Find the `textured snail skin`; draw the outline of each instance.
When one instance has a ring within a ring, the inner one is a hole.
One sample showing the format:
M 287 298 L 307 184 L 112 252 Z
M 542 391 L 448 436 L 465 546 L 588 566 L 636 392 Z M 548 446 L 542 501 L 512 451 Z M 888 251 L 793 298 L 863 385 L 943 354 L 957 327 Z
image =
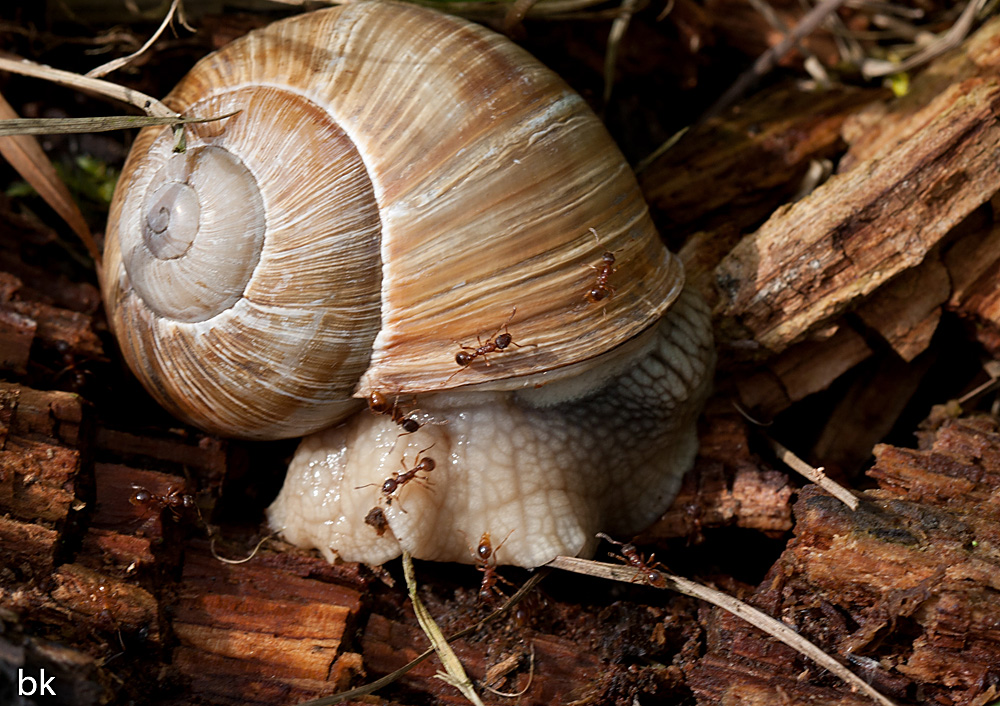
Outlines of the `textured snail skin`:
M 576 380 L 516 393 L 456 391 L 421 397 L 416 418 L 426 423 L 415 433 L 406 435 L 387 417 L 362 412 L 346 424 L 304 438 L 289 469 L 283 490 L 268 512 L 271 526 L 295 545 L 318 548 L 326 557 L 377 564 L 396 557 L 403 548 L 417 558 L 473 563 L 472 548 L 484 531 L 507 540 L 497 554 L 497 562 L 534 568 L 559 555 L 590 553 L 599 530 L 628 535 L 650 524 L 668 507 L 696 452 L 695 418 L 710 384 L 713 355 L 708 313 L 698 296 L 687 290 L 629 359 L 614 356 L 587 379 L 595 387 L 582 395 Z M 428 483 L 407 482 L 387 504 L 380 487 L 393 474 L 413 467 L 419 454 L 436 462 Z M 381 507 L 390 528 L 381 535 L 364 521 L 372 507 Z

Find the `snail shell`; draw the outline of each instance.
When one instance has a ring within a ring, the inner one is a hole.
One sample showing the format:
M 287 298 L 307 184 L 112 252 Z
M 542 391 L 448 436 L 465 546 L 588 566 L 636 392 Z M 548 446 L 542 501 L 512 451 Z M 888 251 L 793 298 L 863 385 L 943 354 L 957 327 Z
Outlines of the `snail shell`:
M 253 32 L 200 62 L 164 101 L 183 116 L 207 117 L 240 111 L 230 119 L 187 126 L 187 150 L 177 155 L 169 128 L 146 128 L 137 138 L 115 193 L 108 227 L 103 288 L 109 318 L 131 368 L 155 398 L 175 414 L 213 433 L 250 438 L 299 436 L 343 420 L 373 390 L 403 394 L 432 392 L 476 383 L 491 388 L 533 387 L 587 367 L 600 355 L 629 341 L 661 317 L 681 291 L 684 275 L 676 258 L 663 248 L 629 167 L 595 115 L 560 79 L 515 45 L 473 24 L 412 6 L 383 3 L 359 3 L 299 16 Z M 522 347 L 456 373 L 455 351 L 500 327 L 517 307 L 508 329 Z M 597 306 L 584 299 L 604 251 L 615 255 L 615 294 Z

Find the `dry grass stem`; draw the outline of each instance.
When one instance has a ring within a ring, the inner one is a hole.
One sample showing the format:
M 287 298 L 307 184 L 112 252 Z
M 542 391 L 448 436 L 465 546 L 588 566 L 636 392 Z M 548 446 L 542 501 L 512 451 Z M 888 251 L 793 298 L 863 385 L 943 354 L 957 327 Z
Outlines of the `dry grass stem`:
M 822 467 L 816 468 L 812 467 L 778 442 L 770 440 L 771 445 L 781 461 L 797 472 L 825 490 L 848 506 L 852 511 L 857 509 L 859 501 L 850 491 L 826 476 Z
M 171 4 L 166 16 L 153 36 L 134 53 L 124 57 L 120 57 L 95 68 L 85 74 L 85 76 L 93 78 L 99 78 L 128 64 L 146 52 L 157 40 L 172 20 L 180 4 L 181 0 L 172 0 Z
M 988 0 L 970 0 L 954 24 L 927 46 L 901 62 L 895 62 L 870 58 L 863 61 L 861 65 L 862 76 L 868 79 L 909 71 L 930 61 L 944 53 L 960 45 L 970 31 L 977 16 L 986 5 Z
M 103 80 L 84 76 L 22 59 L 13 59 L 8 56 L 0 57 L 0 70 L 44 80 L 78 90 L 94 93 L 131 105 L 154 117 L 178 119 L 179 115 L 157 99 L 137 91 Z
M 0 132 L 0 153 L 12 166 L 38 193 L 45 201 L 69 226 L 84 244 L 100 271 L 101 265 L 101 253 L 84 217 L 65 184 L 59 177 L 53 165 L 35 138 L 25 134 L 15 135 Z M 20 121 L 16 113 L 3 96 L 0 97 L 0 125 L 12 121 Z
M 405 550 L 402 555 L 402 563 L 409 596 L 416 616 L 421 628 L 430 641 L 447 673 L 438 672 L 435 676 L 459 690 L 468 701 L 476 706 L 484 706 L 457 656 L 451 648 L 442 631 L 420 599 L 411 556 Z
M 632 17 L 638 6 L 638 0 L 622 0 L 618 15 L 613 21 L 609 34 L 604 64 L 604 84 L 603 101 L 605 105 L 609 102 L 613 89 L 619 46 L 626 32 Z
M 719 591 L 678 576 L 660 572 L 666 587 L 679 593 L 706 601 L 743 619 L 806 656 L 882 706 L 896 706 L 893 702 L 831 657 L 783 623 L 755 608 Z M 632 567 L 577 558 L 560 556 L 545 566 L 582 574 L 623 582 L 645 582 L 645 571 Z
M 298 704 L 298 706 L 329 706 L 366 696 L 390 685 L 435 653 L 434 648 L 429 648 L 401 668 L 369 684 L 326 697 Z M 445 638 L 449 643 L 475 632 L 485 625 L 505 615 L 524 599 L 552 570 L 544 567 L 535 572 L 522 587 L 499 608 L 475 624 Z
M 237 115 L 238 110 L 224 115 L 205 118 L 159 117 L 147 116 L 104 116 L 77 118 L 68 118 L 8 119 L 0 121 L 0 136 L 84 133 L 91 133 L 143 127 L 168 125 L 172 126 L 216 121 Z

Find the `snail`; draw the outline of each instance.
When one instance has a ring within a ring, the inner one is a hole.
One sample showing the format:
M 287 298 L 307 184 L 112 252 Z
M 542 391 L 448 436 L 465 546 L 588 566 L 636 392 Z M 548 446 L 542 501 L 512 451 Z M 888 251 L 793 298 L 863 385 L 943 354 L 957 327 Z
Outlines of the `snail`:
M 710 384 L 713 356 L 707 309 L 684 285 L 683 266 L 662 244 L 627 163 L 585 101 L 526 52 L 504 38 L 466 21 L 407 4 L 363 2 L 296 16 L 257 30 L 202 59 L 164 101 L 173 109 L 192 118 L 236 114 L 223 120 L 186 126 L 187 151 L 175 154 L 170 129 L 148 128 L 139 133 L 123 170 L 109 214 L 102 291 L 110 323 L 130 368 L 155 398 L 176 416 L 212 433 L 254 440 L 304 436 L 268 518 L 289 541 L 344 560 L 382 563 L 407 550 L 417 558 L 470 562 L 467 537 L 508 536 L 498 562 L 530 566 L 593 549 L 596 531 L 631 532 L 649 523 L 667 508 L 697 449 L 694 423 Z M 421 451 L 435 463 L 433 476 L 398 489 L 399 502 L 382 503 L 381 486 Z M 375 414 L 364 407 L 371 394 L 415 402 L 416 432 L 402 435 L 393 414 Z M 597 303 L 585 297 L 606 252 L 616 254 L 609 295 Z M 463 365 L 455 356 L 488 342 L 494 347 Z M 365 523 L 380 508 L 389 528 Z

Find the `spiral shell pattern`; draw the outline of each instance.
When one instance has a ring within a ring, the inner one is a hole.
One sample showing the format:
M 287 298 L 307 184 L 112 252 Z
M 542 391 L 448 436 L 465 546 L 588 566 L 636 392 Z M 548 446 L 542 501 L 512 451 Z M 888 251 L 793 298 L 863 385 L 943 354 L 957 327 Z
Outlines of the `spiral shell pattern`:
M 470 384 L 500 385 L 578 366 L 630 340 L 660 318 L 684 284 L 680 264 L 660 243 L 630 169 L 596 116 L 561 80 L 508 40 L 471 23 L 413 6 L 374 2 L 353 4 L 291 18 L 250 34 L 202 60 L 164 101 L 186 117 L 235 116 L 187 127 L 187 152 L 174 155 L 170 129 L 149 128 L 140 133 L 123 173 L 109 220 L 103 289 L 110 320 L 130 366 L 155 397 L 176 414 L 212 432 L 255 439 L 300 435 L 341 420 L 370 390 L 414 394 Z M 505 323 L 519 347 L 456 372 L 455 351 L 492 335 Z M 616 255 L 615 294 L 598 307 L 584 299 L 605 251 Z

